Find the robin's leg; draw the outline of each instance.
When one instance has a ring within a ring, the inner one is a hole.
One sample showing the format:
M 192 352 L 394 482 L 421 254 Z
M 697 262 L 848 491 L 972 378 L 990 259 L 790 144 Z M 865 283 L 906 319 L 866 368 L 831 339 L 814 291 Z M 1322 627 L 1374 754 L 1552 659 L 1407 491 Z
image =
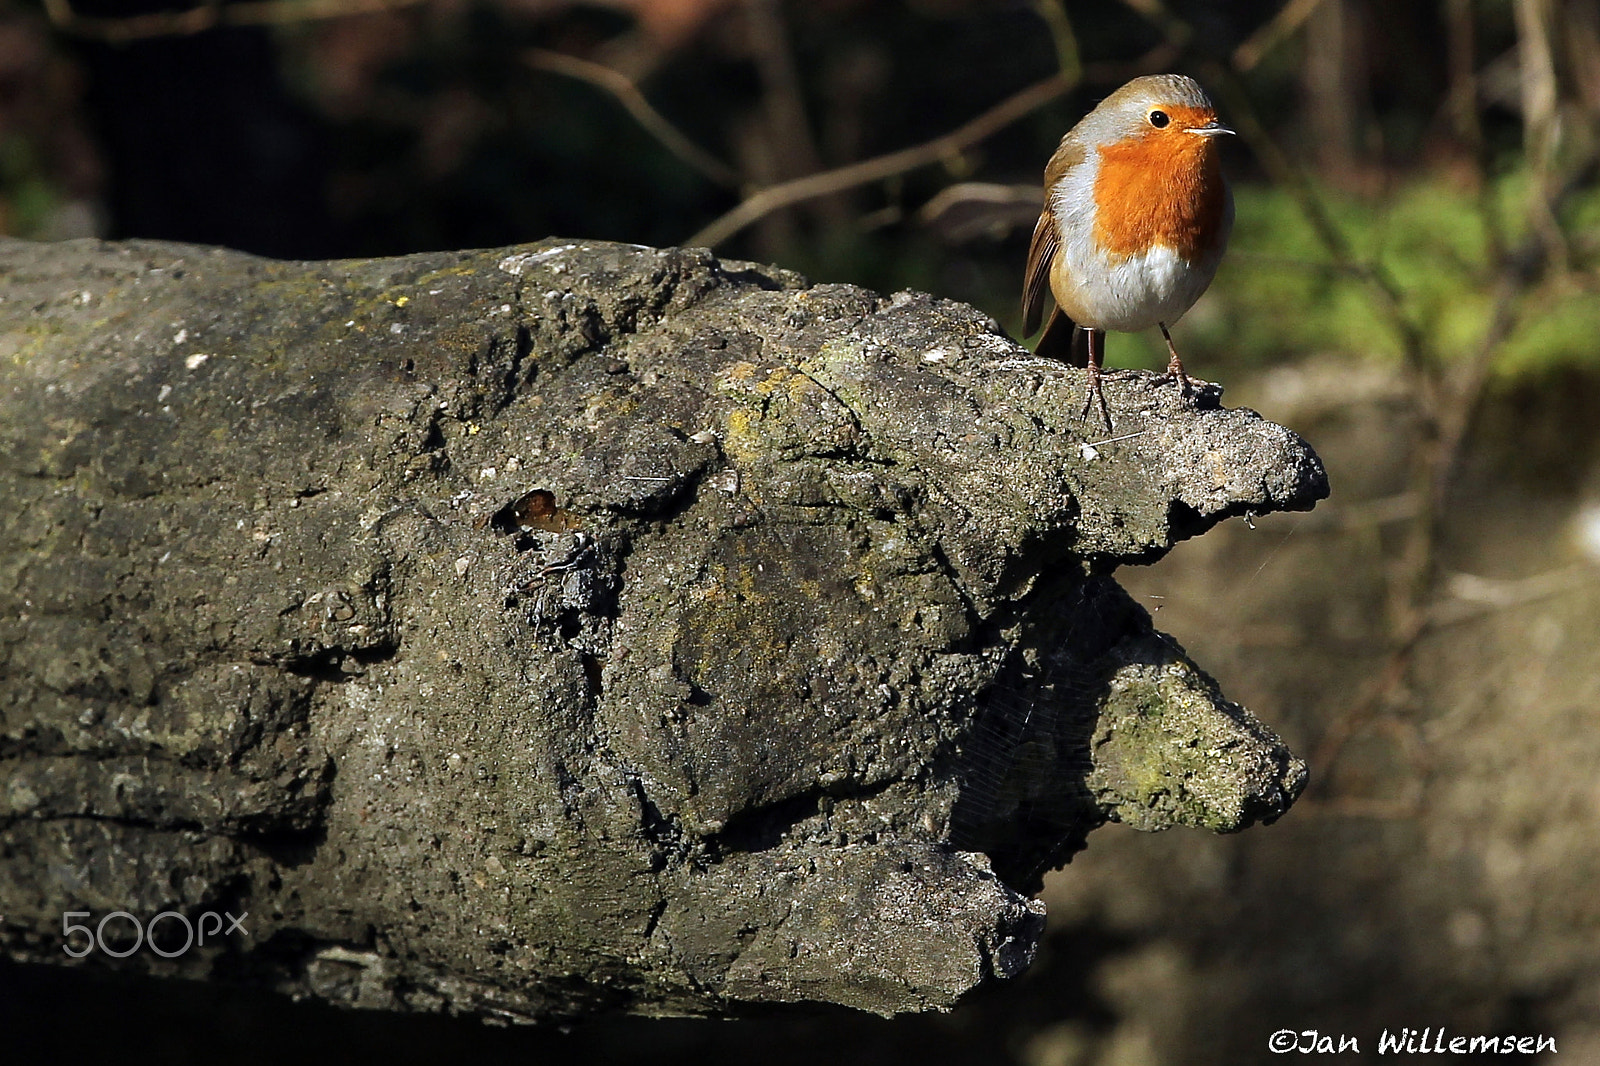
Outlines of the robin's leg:
M 1169 361 L 1166 376 L 1177 381 L 1183 393 L 1187 395 L 1192 380 L 1186 374 L 1167 327 L 1164 323 L 1158 323 L 1166 343 L 1169 353 Z
M 1112 422 L 1101 386 L 1101 366 L 1102 356 L 1101 345 L 1105 336 L 1104 331 L 1086 327 L 1087 347 L 1088 354 L 1085 404 L 1080 418 L 1087 420 L 1092 405 L 1097 401 L 1107 432 L 1112 431 Z

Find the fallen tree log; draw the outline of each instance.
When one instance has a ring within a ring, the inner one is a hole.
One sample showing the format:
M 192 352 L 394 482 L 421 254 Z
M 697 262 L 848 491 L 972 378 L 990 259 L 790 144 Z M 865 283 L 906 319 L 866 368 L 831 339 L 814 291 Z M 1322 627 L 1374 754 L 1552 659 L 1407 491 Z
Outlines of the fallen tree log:
M 1230 831 L 1280 816 L 1305 784 L 1305 765 L 1201 672 L 1110 577 L 1229 516 L 1309 507 L 1328 490 L 1319 460 L 1290 431 L 1135 371 L 1112 374 L 1105 387 L 1122 440 L 1090 445 L 1081 434 L 1082 373 L 1032 358 L 970 307 L 907 292 L 889 298 L 691 251 L 552 241 L 515 249 L 298 264 L 169 243 L 0 243 L 0 857 L 0 931 L 12 959 L 77 963 L 263 985 L 340 1004 L 545 1021 L 605 1011 L 731 1014 L 773 1002 L 823 1001 L 884 1013 L 947 1007 L 971 988 L 1025 969 L 1044 924 L 1031 892 L 1105 821 Z M 243 927 L 185 947 L 181 935 L 210 912 Z

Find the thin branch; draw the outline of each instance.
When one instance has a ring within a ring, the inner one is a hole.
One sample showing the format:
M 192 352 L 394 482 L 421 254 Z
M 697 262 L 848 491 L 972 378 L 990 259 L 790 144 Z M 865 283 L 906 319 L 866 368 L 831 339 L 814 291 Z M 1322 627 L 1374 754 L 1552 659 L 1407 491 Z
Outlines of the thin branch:
M 1070 78 L 1079 78 L 1082 73 L 1081 55 L 1075 32 L 1062 0 L 1036 0 L 1035 6 L 1038 13 L 1049 29 L 1057 52 L 1059 71 Z
M 1309 759 L 1310 765 L 1322 768 L 1323 781 L 1328 780 L 1333 766 L 1337 762 L 1347 743 L 1395 697 L 1409 673 L 1418 647 L 1429 629 L 1426 615 L 1419 611 L 1397 637 L 1381 672 L 1369 682 L 1357 699 L 1329 722 Z M 1324 786 L 1314 789 L 1320 793 Z
M 1204 65 L 1204 72 L 1226 98 L 1231 118 L 1276 185 L 1288 189 L 1337 268 L 1359 274 L 1376 297 L 1377 306 L 1400 340 L 1413 379 L 1422 392 L 1418 406 L 1425 422 L 1423 439 L 1414 455 L 1411 498 L 1417 502 L 1393 603 L 1394 632 L 1385 665 L 1360 696 L 1330 723 L 1314 753 L 1313 764 L 1332 767 L 1352 736 L 1401 699 L 1420 645 L 1447 617 L 1432 602 L 1441 581 L 1438 562 L 1443 506 L 1486 389 L 1493 360 L 1516 325 L 1521 297 L 1546 267 L 1551 251 L 1535 237 L 1527 248 L 1499 258 L 1494 311 L 1472 359 L 1456 374 L 1455 389 L 1446 390 L 1449 376 L 1440 352 L 1405 310 L 1406 291 L 1378 259 L 1358 257 L 1303 169 L 1296 165 L 1267 132 L 1238 77 L 1290 31 L 1292 19 L 1303 21 L 1319 6 L 1312 0 L 1290 0 L 1276 18 L 1233 53 L 1231 67 L 1215 61 Z M 1178 44 L 1191 38 L 1190 30 L 1158 0 L 1122 0 Z M 1470 64 L 1470 40 L 1457 40 L 1457 65 Z M 1534 9 L 1541 0 L 1523 0 L 1518 13 Z M 1457 17 L 1467 17 L 1465 5 L 1455 4 Z M 1343 802 L 1336 798 L 1323 801 L 1331 808 Z
M 1449 598 L 1434 604 L 1430 611 L 1433 625 L 1441 627 L 1472 621 L 1488 614 L 1510 610 L 1568 594 L 1595 581 L 1595 569 L 1589 563 L 1578 563 L 1518 579 L 1493 579 L 1467 573 L 1456 573 L 1449 576 L 1445 584 Z
M 1472 151 L 1474 162 L 1482 166 L 1483 132 L 1478 110 L 1479 81 L 1476 60 L 1476 31 L 1471 0 L 1445 0 L 1446 39 L 1449 79 L 1448 108 L 1456 136 Z
M 1194 38 L 1193 28 L 1170 10 L 1162 0 L 1122 0 L 1124 5 L 1133 10 L 1150 23 L 1171 42 L 1180 47 L 1185 47 Z
M 220 0 L 206 0 L 197 7 L 122 17 L 91 16 L 78 14 L 67 0 L 44 0 L 44 6 L 51 23 L 62 32 L 115 44 L 121 44 L 160 37 L 192 35 L 221 26 L 253 26 L 285 24 L 391 11 L 413 6 L 426 0 L 248 0 L 238 3 L 224 3 Z
M 1209 80 L 1213 80 L 1226 100 L 1230 118 L 1262 164 L 1272 182 L 1289 191 L 1324 248 L 1339 269 L 1363 279 L 1377 296 L 1379 307 L 1400 342 L 1405 363 L 1413 370 L 1424 375 L 1428 372 L 1428 347 L 1422 331 L 1407 315 L 1404 305 L 1404 290 L 1380 262 L 1358 257 L 1302 168 L 1295 164 L 1266 130 L 1248 96 L 1232 71 L 1218 62 L 1204 65 Z
M 763 86 L 762 103 L 768 129 L 770 149 L 778 164 L 780 177 L 817 172 L 821 166 L 821 157 L 815 143 L 783 15 L 778 0 L 744 0 L 750 42 L 756 67 Z
M 1379 298 L 1380 307 L 1400 341 L 1406 364 L 1427 379 L 1429 351 L 1422 330 L 1409 318 L 1404 307 L 1404 290 L 1379 261 L 1358 259 L 1302 169 L 1294 164 L 1276 143 L 1258 117 L 1235 68 L 1216 61 L 1203 63 L 1203 71 L 1226 97 L 1226 103 L 1242 137 L 1256 153 L 1272 181 L 1288 189 L 1337 267 L 1364 277 Z M 1122 0 L 1125 6 L 1133 10 L 1163 34 L 1174 47 L 1181 48 L 1194 36 L 1193 29 L 1159 0 Z M 1303 15 L 1308 18 L 1317 5 L 1310 5 Z M 1283 10 L 1273 21 L 1284 17 Z
M 1517 325 L 1520 298 L 1532 283 L 1531 270 L 1518 270 L 1508 265 L 1498 278 L 1490 322 L 1475 353 L 1458 372 L 1453 394 L 1445 397 L 1438 415 L 1437 454 L 1432 465 L 1431 505 L 1435 517 L 1443 515 L 1469 432 L 1484 398 L 1492 367 L 1502 345 Z
M 775 185 L 757 192 L 683 242 L 689 246 L 714 247 L 765 216 L 781 208 L 876 181 L 958 156 L 961 152 L 1067 93 L 1078 84 L 1079 78 L 1059 72 L 1015 94 L 955 130 L 920 145 Z
M 1301 27 L 1325 0 L 1288 0 L 1278 14 L 1260 27 L 1233 51 L 1231 61 L 1234 68 L 1242 73 L 1250 71 L 1269 53 Z
M 715 183 L 726 187 L 737 188 L 742 183 L 735 170 L 695 144 L 652 106 L 631 79 L 617 70 L 581 58 L 543 49 L 531 49 L 524 53 L 524 61 L 534 68 L 584 81 L 611 94 L 644 129 L 681 160 Z
M 1554 162 L 1562 137 L 1559 110 L 1560 97 L 1552 39 L 1555 16 L 1551 0 L 1517 0 L 1513 7 L 1518 35 L 1518 51 L 1524 131 L 1524 152 L 1532 177 L 1528 209 L 1529 218 L 1562 274 L 1570 270 L 1570 254 L 1552 203 Z

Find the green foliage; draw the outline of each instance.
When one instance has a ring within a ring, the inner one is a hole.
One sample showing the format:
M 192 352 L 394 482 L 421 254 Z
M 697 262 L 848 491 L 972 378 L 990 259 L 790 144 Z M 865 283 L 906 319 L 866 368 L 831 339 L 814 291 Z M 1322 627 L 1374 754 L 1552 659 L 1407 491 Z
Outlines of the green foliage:
M 1229 253 L 1210 293 L 1184 321 L 1184 348 L 1213 360 L 1262 365 L 1303 353 L 1329 351 L 1398 360 L 1402 342 L 1372 281 L 1358 270 L 1342 269 L 1330 255 L 1291 193 L 1281 188 L 1250 185 L 1236 188 L 1237 224 Z M 1475 355 L 1490 328 L 1500 273 L 1492 236 L 1498 219 L 1505 230 L 1499 240 L 1513 248 L 1525 240 L 1529 188 L 1526 173 L 1517 170 L 1498 179 L 1484 194 L 1436 177 L 1417 177 L 1378 199 L 1318 191 L 1330 217 L 1347 241 L 1354 261 L 1385 272 L 1400 292 L 1403 313 L 1422 331 L 1430 357 L 1446 362 Z M 1581 259 L 1593 250 L 1575 244 L 1573 271 L 1544 276 L 1520 298 L 1517 321 L 1494 364 L 1497 373 L 1512 376 L 1546 372 L 1563 367 L 1600 365 L 1600 302 L 1593 291 L 1596 281 Z M 1567 234 L 1593 232 L 1600 227 L 1600 192 L 1585 189 L 1569 206 L 1562 221 Z
M 33 237 L 38 235 L 59 203 L 59 195 L 39 165 L 37 154 L 28 140 L 18 134 L 0 138 L 0 234 L 19 237 Z

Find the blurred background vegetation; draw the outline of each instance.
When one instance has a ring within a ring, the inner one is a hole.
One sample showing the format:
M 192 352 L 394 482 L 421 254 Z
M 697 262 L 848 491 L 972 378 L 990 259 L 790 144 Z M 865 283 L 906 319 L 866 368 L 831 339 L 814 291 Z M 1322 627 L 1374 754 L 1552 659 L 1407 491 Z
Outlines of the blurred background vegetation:
M 1199 77 L 1242 137 L 1225 149 L 1239 208 L 1232 248 L 1212 289 L 1176 330 L 1188 367 L 1305 434 L 1328 461 L 1335 497 L 1315 513 L 1223 528 L 1125 580 L 1223 684 L 1313 759 L 1313 789 L 1282 824 L 1233 839 L 1141 838 L 1109 828 L 1046 887 L 1053 933 L 1043 960 L 1023 982 L 944 1018 L 882 1022 L 839 1015 L 736 1024 L 628 1021 L 559 1033 L 497 1033 L 454 1021 L 346 1016 L 213 990 L 103 986 L 73 974 L 0 974 L 9 1032 L 126 1050 L 130 1031 L 162 1058 L 279 1059 L 294 1028 L 297 1057 L 379 1052 L 403 1062 L 448 1052 L 577 1060 L 973 1062 L 1065 1066 L 1258 1062 L 1279 1027 L 1358 1035 L 1369 1057 L 1384 1026 L 1557 1035 L 1564 1061 L 1600 1061 L 1600 739 L 1600 431 L 1600 0 L 193 0 L 0 0 L 0 232 L 25 238 L 164 237 L 293 258 L 387 255 L 571 236 L 663 245 L 691 243 L 885 291 L 909 286 L 973 303 L 1016 331 L 1021 273 L 1044 164 L 1062 134 L 1101 97 L 1134 74 L 1176 69 Z M 1112 337 L 1110 365 L 1161 366 L 1159 337 Z

